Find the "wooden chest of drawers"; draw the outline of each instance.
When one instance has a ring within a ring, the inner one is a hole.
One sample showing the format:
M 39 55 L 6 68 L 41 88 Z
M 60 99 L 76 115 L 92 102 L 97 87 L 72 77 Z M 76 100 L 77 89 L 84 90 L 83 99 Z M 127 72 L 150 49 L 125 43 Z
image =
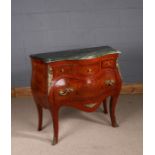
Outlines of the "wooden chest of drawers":
M 64 51 L 58 52 L 53 52 L 31 55 L 32 65 L 32 76 L 31 87 L 34 99 L 37 107 L 38 113 L 38 130 L 42 130 L 42 109 L 44 108 L 48 109 L 51 113 L 53 121 L 54 133 L 53 144 L 56 144 L 58 141 L 58 115 L 60 107 L 64 106 L 68 106 L 72 107 L 88 112 L 92 112 L 96 110 L 100 105 L 103 101 L 104 112 L 107 113 L 106 99 L 109 95 L 111 97 L 110 104 L 110 115 L 113 128 L 114 127 L 118 126 L 116 121 L 115 114 L 115 108 L 120 91 L 122 82 L 121 79 L 117 63 L 117 58 L 120 52 L 110 47 L 106 46 L 98 47 L 84 49 Z

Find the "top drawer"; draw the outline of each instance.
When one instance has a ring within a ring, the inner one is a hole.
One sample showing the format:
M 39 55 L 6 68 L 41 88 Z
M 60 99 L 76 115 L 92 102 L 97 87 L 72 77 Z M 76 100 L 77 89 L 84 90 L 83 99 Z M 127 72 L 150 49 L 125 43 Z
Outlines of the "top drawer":
M 61 75 L 67 74 L 71 74 L 73 69 L 71 68 L 73 68 L 72 64 L 67 64 L 65 65 L 59 65 L 54 67 L 53 69 L 54 77 L 63 76 Z
M 53 74 L 54 72 L 53 76 L 56 77 L 64 75 L 72 74 L 73 75 L 77 74 L 81 75 L 86 76 L 97 74 L 100 70 L 101 66 L 100 68 L 100 62 L 96 62 L 98 63 L 93 63 L 87 64 L 89 63 L 81 64 L 82 63 L 68 64 L 58 65 L 53 67 Z
M 101 63 L 101 67 L 104 68 L 115 68 L 116 66 L 116 60 L 112 59 L 108 60 L 103 60 Z
M 92 75 L 97 74 L 100 70 L 100 63 L 98 62 L 96 63 L 86 64 L 82 65 L 78 65 L 77 68 L 76 67 L 74 71 L 76 74 L 87 75 L 85 76 L 89 75 Z

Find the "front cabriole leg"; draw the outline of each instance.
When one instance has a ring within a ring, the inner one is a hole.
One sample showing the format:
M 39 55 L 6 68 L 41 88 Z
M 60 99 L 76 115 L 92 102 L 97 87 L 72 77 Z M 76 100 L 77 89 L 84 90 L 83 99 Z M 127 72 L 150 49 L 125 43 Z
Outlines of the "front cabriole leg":
M 54 145 L 58 143 L 58 133 L 59 127 L 58 122 L 59 108 L 60 107 L 54 106 L 50 109 L 51 117 L 52 115 L 53 125 L 53 132 L 54 130 L 52 145 Z
M 116 106 L 119 95 L 113 95 L 115 96 L 111 96 L 110 103 L 110 109 L 109 107 L 110 111 L 110 115 L 111 121 L 113 127 L 118 127 L 119 126 L 116 120 L 115 111 Z

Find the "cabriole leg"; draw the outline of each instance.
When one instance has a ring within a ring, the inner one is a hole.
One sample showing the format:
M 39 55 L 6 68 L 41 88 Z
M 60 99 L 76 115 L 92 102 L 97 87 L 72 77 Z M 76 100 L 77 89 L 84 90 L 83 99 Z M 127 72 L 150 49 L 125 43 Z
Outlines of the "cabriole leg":
M 103 101 L 103 111 L 106 115 L 108 113 L 107 108 L 107 102 L 106 97 Z
M 114 95 L 116 96 L 111 96 L 110 102 L 110 106 L 109 110 L 110 108 L 110 112 L 111 122 L 113 127 L 118 127 L 118 126 L 115 115 L 115 110 L 117 102 L 118 96 L 119 95 Z
M 36 104 L 38 113 L 38 131 L 41 131 L 42 129 L 42 121 L 43 111 L 42 107 L 38 104 Z
M 59 128 L 58 123 L 58 118 L 59 108 L 56 108 L 52 107 L 52 110 L 50 110 L 53 122 L 53 128 L 54 132 L 52 145 L 53 144 L 54 145 L 58 143 L 58 132 Z

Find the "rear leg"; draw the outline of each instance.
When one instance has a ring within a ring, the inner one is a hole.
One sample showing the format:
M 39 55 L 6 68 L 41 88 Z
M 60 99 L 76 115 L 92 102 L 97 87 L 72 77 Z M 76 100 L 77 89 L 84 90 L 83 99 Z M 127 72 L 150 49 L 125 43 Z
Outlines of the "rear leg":
M 38 131 L 41 131 L 42 129 L 42 122 L 43 112 L 43 108 L 38 104 L 36 104 L 38 113 Z
M 103 111 L 106 115 L 108 113 L 107 106 L 107 100 L 106 97 L 103 101 Z

